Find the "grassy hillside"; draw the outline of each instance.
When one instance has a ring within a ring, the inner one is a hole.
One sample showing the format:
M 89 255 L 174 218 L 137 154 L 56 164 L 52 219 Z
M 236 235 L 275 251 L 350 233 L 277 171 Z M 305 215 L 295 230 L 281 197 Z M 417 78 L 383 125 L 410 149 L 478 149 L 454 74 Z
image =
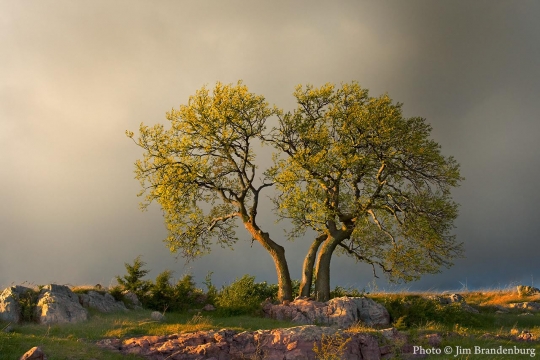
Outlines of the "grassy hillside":
M 529 355 L 475 354 L 477 350 L 494 351 L 501 349 L 526 349 L 540 355 L 540 313 L 509 308 L 509 304 L 529 301 L 540 302 L 540 295 L 520 297 L 514 289 L 503 290 L 466 292 L 460 293 L 468 305 L 479 311 L 475 314 L 465 310 L 459 303 L 444 305 L 428 297 L 442 294 L 414 293 L 379 293 L 366 295 L 386 306 L 392 318 L 393 326 L 407 334 L 411 345 L 431 350 L 425 335 L 438 334 L 443 340 L 438 348 L 442 353 L 429 356 L 434 359 L 512 359 L 533 357 Z M 135 311 L 107 314 L 90 311 L 89 320 L 85 323 L 47 326 L 30 323 L 16 325 L 0 322 L 0 360 L 15 360 L 33 346 L 41 346 L 50 360 L 75 359 L 134 359 L 138 357 L 126 357 L 98 348 L 95 344 L 98 340 L 109 338 L 127 338 L 146 335 L 161 335 L 202 330 L 229 328 L 240 330 L 268 329 L 294 326 L 290 323 L 261 318 L 252 313 L 248 315 L 236 315 L 228 313 L 200 313 L 187 311 L 166 313 L 166 320 L 162 323 L 150 320 L 150 310 Z M 448 345 L 452 352 L 446 356 L 443 351 Z M 351 331 L 366 331 L 360 326 L 356 326 Z M 524 341 L 519 337 L 533 340 Z

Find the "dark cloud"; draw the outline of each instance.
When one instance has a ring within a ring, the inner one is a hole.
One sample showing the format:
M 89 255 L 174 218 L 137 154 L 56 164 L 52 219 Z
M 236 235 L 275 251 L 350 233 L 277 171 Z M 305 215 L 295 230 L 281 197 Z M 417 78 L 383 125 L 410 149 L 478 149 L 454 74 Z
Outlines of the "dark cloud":
M 0 286 L 13 282 L 110 283 L 116 275 L 124 272 L 123 264 L 141 254 L 154 275 L 168 268 L 175 270 L 177 276 L 191 271 L 199 282 L 211 270 L 218 285 L 249 272 L 261 280 L 276 281 L 271 258 L 240 229 L 240 244 L 234 251 L 218 248 L 211 254 L 187 265 L 181 258 L 177 262 L 161 241 L 166 236 L 159 208 L 142 214 L 137 209 L 139 185 L 133 178 L 133 162 L 142 154 L 123 134 L 125 129 L 137 130 L 139 123 L 165 122 L 164 113 L 184 102 L 201 85 L 242 80 L 255 92 L 264 94 L 269 101 L 290 110 L 294 105 L 291 94 L 296 84 L 358 81 L 375 95 L 387 92 L 395 101 L 403 102 L 406 115 L 426 117 L 433 126 L 433 137 L 440 143 L 444 154 L 456 156 L 466 180 L 453 194 L 461 205 L 455 233 L 466 246 L 466 256 L 450 269 L 408 285 L 418 289 L 504 286 L 517 282 L 531 283 L 536 276 L 536 238 L 540 230 L 536 217 L 540 171 L 536 137 L 540 130 L 538 101 L 540 69 L 539 23 L 534 17 L 540 10 L 537 2 L 432 1 L 340 2 L 186 2 L 94 1 L 0 2 L 0 42 L 3 54 L 0 58 L 0 229 Z M 371 269 L 342 256 L 333 259 L 333 284 L 366 287 L 372 281 Z M 298 277 L 308 241 L 301 239 L 285 244 L 293 276 Z M 282 224 L 274 224 L 269 202 L 265 204 L 263 225 L 277 239 L 283 239 Z M 261 153 L 261 164 L 269 162 L 268 152 Z

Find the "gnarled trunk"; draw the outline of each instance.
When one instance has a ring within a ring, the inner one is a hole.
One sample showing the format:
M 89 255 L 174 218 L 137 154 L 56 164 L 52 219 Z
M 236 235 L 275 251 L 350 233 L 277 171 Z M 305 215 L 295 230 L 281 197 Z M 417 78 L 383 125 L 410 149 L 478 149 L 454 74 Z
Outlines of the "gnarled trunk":
M 253 238 L 259 242 L 270 254 L 274 262 L 276 269 L 278 281 L 278 299 L 281 301 L 287 300 L 291 301 L 293 297 L 292 290 L 292 284 L 287 262 L 285 256 L 285 249 L 270 238 L 268 233 L 262 231 L 257 225 L 250 222 L 244 222 L 245 228 L 249 231 Z
M 299 292 L 299 296 L 309 297 L 311 294 L 311 287 L 313 280 L 313 274 L 316 257 L 318 250 L 320 246 L 327 237 L 327 235 L 323 234 L 315 239 L 308 251 L 303 263 L 302 275 L 302 279 L 300 285 Z

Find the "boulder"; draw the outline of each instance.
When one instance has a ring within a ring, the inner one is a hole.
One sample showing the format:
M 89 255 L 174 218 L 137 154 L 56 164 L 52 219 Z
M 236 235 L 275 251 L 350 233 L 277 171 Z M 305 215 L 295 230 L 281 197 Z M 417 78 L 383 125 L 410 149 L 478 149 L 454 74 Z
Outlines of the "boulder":
M 234 330 L 224 329 L 217 331 L 200 331 L 192 333 L 184 333 L 165 336 L 147 336 L 129 339 L 122 341 L 115 339 L 100 340 L 97 345 L 107 349 L 118 351 L 125 355 L 130 354 L 142 356 L 150 360 L 174 359 L 193 360 L 263 359 L 272 360 L 312 360 L 317 358 L 313 346 L 319 347 L 324 342 L 330 355 L 339 356 L 344 359 L 353 360 L 358 359 L 371 360 L 385 358 L 393 358 L 395 351 L 405 351 L 412 346 L 406 345 L 406 336 L 393 329 L 381 330 L 380 334 L 366 333 L 351 333 L 331 327 L 323 327 L 312 325 L 305 325 L 285 329 L 259 330 L 252 332 L 238 332 Z M 337 353 L 342 344 L 342 354 Z
M 368 326 L 379 327 L 389 326 L 390 322 L 390 316 L 384 306 L 366 297 L 341 297 L 332 299 L 326 303 L 315 301 L 305 298 L 298 298 L 287 304 L 274 305 L 268 301 L 263 304 L 263 311 L 267 317 L 282 320 L 288 320 L 298 324 L 310 324 L 335 325 L 342 328 L 346 328 L 360 321 Z
M 47 356 L 44 354 L 40 347 L 33 347 L 23 355 L 20 359 L 21 360 L 47 360 Z
M 540 289 L 531 286 L 519 285 L 517 287 L 517 291 L 519 296 L 528 296 L 540 293 Z
M 19 323 L 22 319 L 21 312 L 21 308 L 19 302 L 20 297 L 30 291 L 34 291 L 30 288 L 26 287 L 16 285 L 18 286 L 12 286 L 3 290 L 3 291 L 0 295 L 0 320 L 15 323 Z
M 91 308 L 105 313 L 117 311 L 127 311 L 127 309 L 123 302 L 117 302 L 113 296 L 109 293 L 101 294 L 95 291 L 90 291 L 85 294 L 79 294 L 79 301 L 82 306 L 86 308 Z
M 53 284 L 43 287 L 40 293 L 36 309 L 36 317 L 41 324 L 66 323 L 75 323 L 87 320 L 88 314 L 87 310 L 81 306 L 78 296 L 71 291 L 67 286 Z
M 214 311 L 217 309 L 211 304 L 207 304 L 201 309 L 204 311 Z
M 155 321 L 160 321 L 158 322 L 164 321 L 165 317 L 163 314 L 157 311 L 153 311 L 151 314 L 151 319 Z
M 128 307 L 132 308 L 133 309 L 142 309 L 142 304 L 135 293 L 131 291 L 127 290 L 123 292 L 122 293 L 122 294 L 127 303 Z
M 540 303 L 536 302 L 523 302 L 519 303 L 514 303 L 508 304 L 508 308 L 513 309 L 526 310 L 535 312 L 540 311 Z

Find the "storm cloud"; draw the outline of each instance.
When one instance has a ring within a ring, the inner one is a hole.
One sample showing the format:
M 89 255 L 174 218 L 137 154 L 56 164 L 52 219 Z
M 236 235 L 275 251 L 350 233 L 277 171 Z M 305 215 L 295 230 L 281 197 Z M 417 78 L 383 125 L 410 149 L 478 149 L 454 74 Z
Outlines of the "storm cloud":
M 142 254 L 153 277 L 165 269 L 174 270 L 176 276 L 191 272 L 199 283 L 210 270 L 218 286 L 250 272 L 259 280 L 276 281 L 272 259 L 239 228 L 240 242 L 234 251 L 217 247 L 211 254 L 188 264 L 168 252 L 162 241 L 166 235 L 160 210 L 156 204 L 147 213 L 138 210 L 140 184 L 134 179 L 134 161 L 143 154 L 124 134 L 125 129 L 137 131 L 139 124 L 166 123 L 165 112 L 187 102 L 189 96 L 205 84 L 211 86 L 217 81 L 234 84 L 241 78 L 251 91 L 265 96 L 269 102 L 290 111 L 295 107 L 292 93 L 296 85 L 357 81 L 373 95 L 388 93 L 393 100 L 404 103 L 405 116 L 423 116 L 433 127 L 433 138 L 441 144 L 443 154 L 456 157 L 466 180 L 452 194 L 461 207 L 454 234 L 464 243 L 466 258 L 458 260 L 453 267 L 405 286 L 414 289 L 442 289 L 494 287 L 539 281 L 538 263 L 540 154 L 537 138 L 540 133 L 540 24 L 535 17 L 540 13 L 540 3 L 532 1 L 337 1 L 204 1 L 0 1 L 0 286 L 19 283 L 113 284 L 114 276 L 125 273 L 123 264 Z M 344 257 L 335 257 L 332 264 L 332 285 L 368 287 L 373 281 L 371 269 Z M 285 244 L 293 278 L 300 278 L 300 264 L 310 242 L 300 239 Z M 277 239 L 284 238 L 281 224 L 275 224 L 270 202 L 259 212 L 266 221 L 261 225 Z M 261 152 L 261 164 L 269 160 L 268 154 Z

